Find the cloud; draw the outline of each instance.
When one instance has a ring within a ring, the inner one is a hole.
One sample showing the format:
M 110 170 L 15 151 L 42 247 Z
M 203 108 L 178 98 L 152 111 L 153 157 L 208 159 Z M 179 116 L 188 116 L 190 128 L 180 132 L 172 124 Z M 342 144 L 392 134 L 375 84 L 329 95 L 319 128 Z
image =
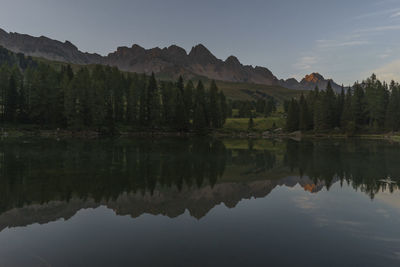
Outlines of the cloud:
M 391 9 L 381 10 L 373 12 L 362 14 L 355 17 L 354 18 L 354 19 L 359 20 L 374 17 L 387 15 L 392 14 L 392 15 L 397 13 L 395 12 L 400 12 L 400 8 L 394 8 L 396 9 Z
M 390 16 L 392 18 L 400 17 L 400 11 L 399 11 L 395 13 Z
M 378 78 L 379 78 L 388 82 L 392 81 L 390 80 L 400 81 L 400 59 L 393 61 L 373 71 L 372 72 L 376 74 Z
M 385 25 L 387 26 L 382 26 L 367 28 L 358 30 L 359 33 L 364 33 L 379 32 L 392 31 L 396 30 L 400 30 L 400 25 Z
M 390 58 L 388 57 L 392 56 L 393 52 L 393 50 L 389 48 L 387 49 L 382 53 L 377 56 L 378 58 L 383 59 Z
M 318 61 L 317 57 L 313 56 L 303 56 L 305 57 L 301 57 L 293 66 L 295 69 L 300 70 L 308 70 L 312 68 L 312 65 L 316 64 Z
M 346 41 L 328 40 L 317 40 L 317 43 L 318 47 L 325 48 L 330 48 L 347 47 L 351 47 L 369 44 L 369 41 L 361 40 L 350 40 Z

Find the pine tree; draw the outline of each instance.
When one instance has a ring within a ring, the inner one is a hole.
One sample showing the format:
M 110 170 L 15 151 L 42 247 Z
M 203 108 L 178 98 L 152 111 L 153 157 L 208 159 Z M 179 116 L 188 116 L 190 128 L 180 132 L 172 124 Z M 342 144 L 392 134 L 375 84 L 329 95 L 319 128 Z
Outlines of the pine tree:
M 183 78 L 180 76 L 176 85 L 177 89 L 176 91 L 175 120 L 175 126 L 176 130 L 183 131 L 187 131 L 189 128 L 189 119 L 188 114 L 185 113 L 184 92 L 184 87 Z
M 288 109 L 286 126 L 286 130 L 290 132 L 298 131 L 299 129 L 299 107 L 298 102 L 294 99 L 292 99 L 289 105 Z
M 377 80 L 376 75 L 373 75 L 365 81 L 365 91 L 366 107 L 366 111 L 368 114 L 369 124 L 369 128 L 375 131 L 384 126 L 385 117 L 386 109 L 386 88 L 381 82 Z
M 302 131 L 307 131 L 311 129 L 311 121 L 312 119 L 309 110 L 307 102 L 303 94 L 302 94 L 300 99 L 299 106 L 299 129 Z
M 341 121 L 344 108 L 344 107 L 346 96 L 344 88 L 344 87 L 342 84 L 341 92 L 337 99 L 337 106 L 336 111 L 337 111 L 336 115 L 336 119 L 335 126 L 340 127 L 341 125 Z
M 158 89 L 157 81 L 156 81 L 154 73 L 153 72 L 148 82 L 147 95 L 147 110 L 148 126 L 153 129 L 158 127 L 160 123 L 161 108 L 159 107 L 161 106 L 160 101 L 160 97 Z
M 336 112 L 337 114 L 336 107 L 336 97 L 330 82 L 329 80 L 328 83 L 324 96 L 323 100 L 323 108 L 322 106 L 323 114 L 323 123 L 322 128 L 326 130 L 330 130 L 334 128 L 336 124 L 337 119 L 335 118 L 337 117 Z
M 16 78 L 14 73 L 13 72 L 9 78 L 9 82 L 6 93 L 5 108 L 5 115 L 6 121 L 11 122 L 15 122 L 16 115 L 18 104 L 18 91 Z
M 206 99 L 204 87 L 202 82 L 200 81 L 199 81 L 196 89 L 194 106 L 193 128 L 197 131 L 204 131 L 206 128 L 207 130 L 206 110 L 205 111 L 206 103 Z
M 193 101 L 194 87 L 193 82 L 189 80 L 184 89 L 184 96 L 185 112 L 189 118 L 189 119 L 193 117 Z
M 161 89 L 162 105 L 163 109 L 162 116 L 164 123 L 165 126 L 171 127 L 174 123 L 175 104 L 176 102 L 174 93 L 175 85 L 171 82 L 162 82 L 161 85 Z
M 93 101 L 92 99 L 93 109 L 92 116 L 93 126 L 97 128 L 101 132 L 109 132 L 110 130 L 106 124 L 106 120 L 107 114 L 109 108 L 106 104 L 109 100 L 107 97 L 107 91 L 105 78 L 105 74 L 104 70 L 102 66 L 96 66 L 92 74 L 92 81 Z M 112 114 L 108 114 L 108 120 L 110 123 L 110 118 L 112 118 Z
M 139 100 L 139 117 L 140 125 L 145 127 L 148 126 L 148 112 L 147 107 L 148 109 L 147 90 L 147 77 L 143 74 L 140 80 L 139 89 L 140 87 Z
M 218 128 L 222 127 L 221 122 L 221 108 L 218 99 L 218 88 L 215 82 L 216 81 L 212 81 L 210 87 L 210 92 L 209 90 L 210 97 L 210 101 L 209 106 L 211 127 L 214 128 Z
M 128 83 L 126 93 L 126 116 L 125 114 L 127 124 L 131 125 L 135 125 L 137 126 L 138 115 L 139 93 L 138 82 L 138 78 L 137 74 L 133 74 L 133 76 L 128 78 Z
M 391 92 L 389 102 L 386 113 L 385 129 L 392 131 L 399 131 L 400 129 L 400 89 L 399 85 L 392 81 L 390 85 L 390 90 Z
M 347 91 L 345 98 L 342 114 L 341 119 L 340 125 L 342 129 L 347 131 L 348 127 L 350 123 L 354 123 L 353 113 L 352 102 L 352 96 L 351 89 L 350 87 Z
M 110 76 L 112 86 L 111 87 L 113 98 L 113 106 L 115 121 L 117 122 L 121 122 L 125 119 L 123 118 L 124 114 L 124 95 L 125 79 L 123 75 L 118 69 L 119 68 L 113 67 L 111 73 L 111 78 Z
M 313 116 L 313 120 L 314 130 L 318 132 L 325 130 L 326 128 L 325 122 L 326 122 L 326 115 L 325 98 L 325 91 L 320 91 L 322 92 L 318 92 L 318 96 L 315 99 L 314 103 Z
M 224 94 L 222 91 L 220 91 L 218 97 L 219 95 L 219 103 L 221 112 L 220 113 L 220 127 L 224 127 L 222 126 L 225 125 L 226 120 L 228 116 L 228 107 L 225 95 Z
M 357 130 L 362 128 L 366 121 L 366 113 L 365 96 L 364 91 L 361 85 L 357 83 L 353 86 L 354 90 L 354 91 L 352 99 L 352 107 L 353 111 L 352 111 L 354 123 Z

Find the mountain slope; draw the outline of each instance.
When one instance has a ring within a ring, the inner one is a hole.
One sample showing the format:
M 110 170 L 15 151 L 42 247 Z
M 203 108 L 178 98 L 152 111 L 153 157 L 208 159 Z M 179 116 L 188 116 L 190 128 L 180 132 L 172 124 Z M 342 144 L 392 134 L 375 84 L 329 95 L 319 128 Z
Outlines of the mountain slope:
M 189 79 L 200 77 L 229 82 L 260 84 L 270 86 L 281 86 L 289 89 L 302 90 L 313 90 L 317 84 L 321 89 L 325 89 L 328 82 L 320 75 L 316 73 L 307 76 L 300 82 L 294 79 L 282 80 L 278 80 L 270 70 L 264 67 L 243 65 L 236 57 L 230 56 L 224 61 L 216 57 L 204 46 L 200 44 L 193 47 L 188 54 L 185 49 L 175 45 L 163 49 L 159 48 L 146 49 L 137 45 L 130 47 L 120 47 L 114 52 L 106 56 L 81 52 L 75 45 L 68 41 L 62 42 L 45 37 L 34 37 L 29 35 L 16 33 L 8 33 L 0 28 L 0 45 L 16 53 L 23 53 L 29 56 L 41 57 L 46 59 L 76 64 L 101 64 L 115 66 L 124 71 L 150 74 L 152 71 L 160 77 L 175 79 L 180 75 Z M 332 81 L 332 85 L 337 92 L 339 87 L 337 84 Z

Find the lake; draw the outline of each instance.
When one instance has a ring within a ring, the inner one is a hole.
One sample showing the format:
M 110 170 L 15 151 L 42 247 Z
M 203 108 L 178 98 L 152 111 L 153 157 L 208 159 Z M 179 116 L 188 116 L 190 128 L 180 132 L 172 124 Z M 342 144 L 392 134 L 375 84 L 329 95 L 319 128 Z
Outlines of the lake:
M 325 266 L 400 266 L 400 145 L 383 141 L 350 139 L 346 140 L 219 140 L 208 138 L 189 138 L 76 140 L 30 139 L 3 139 L 0 146 L 0 266 Z

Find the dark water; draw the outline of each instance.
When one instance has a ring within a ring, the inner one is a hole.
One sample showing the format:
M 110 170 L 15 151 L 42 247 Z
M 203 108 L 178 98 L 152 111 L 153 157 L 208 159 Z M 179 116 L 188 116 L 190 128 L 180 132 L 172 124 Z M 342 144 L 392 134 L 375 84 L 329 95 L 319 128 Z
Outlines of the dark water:
M 400 146 L 382 141 L 349 140 L 337 141 L 279 141 L 257 140 L 252 141 L 199 139 L 124 140 L 68 141 L 18 139 L 3 141 L 0 146 L 0 266 L 400 266 Z

